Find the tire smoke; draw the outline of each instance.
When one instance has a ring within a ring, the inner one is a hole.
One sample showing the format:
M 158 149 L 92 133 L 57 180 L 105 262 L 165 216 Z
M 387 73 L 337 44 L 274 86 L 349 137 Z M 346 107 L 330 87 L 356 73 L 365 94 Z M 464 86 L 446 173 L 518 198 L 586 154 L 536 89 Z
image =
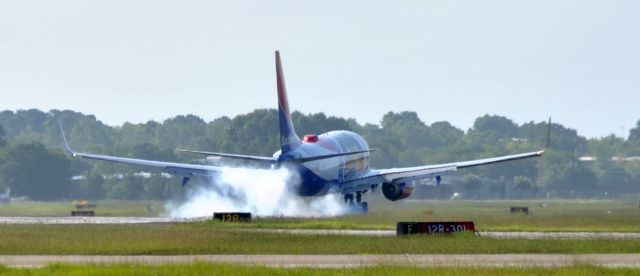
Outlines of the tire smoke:
M 283 168 L 273 170 L 223 167 L 221 173 L 211 179 L 207 185 L 191 187 L 188 192 L 186 201 L 180 204 L 172 202 L 168 203 L 165 209 L 170 217 L 181 218 L 212 216 L 213 212 L 250 212 L 255 216 L 263 217 L 268 216 L 295 217 L 326 217 L 343 215 L 347 213 L 347 208 L 342 202 L 340 196 L 335 194 L 320 197 L 304 198 L 291 193 L 290 188 L 300 184 L 300 179 L 297 173 Z

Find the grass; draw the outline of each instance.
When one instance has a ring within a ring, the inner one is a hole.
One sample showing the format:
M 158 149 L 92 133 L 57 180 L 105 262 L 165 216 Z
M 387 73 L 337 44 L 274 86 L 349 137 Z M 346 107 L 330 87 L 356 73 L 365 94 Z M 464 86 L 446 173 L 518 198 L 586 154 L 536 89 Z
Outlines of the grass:
M 640 232 L 640 209 L 637 201 L 573 200 L 569 201 L 555 200 L 503 201 L 409 201 L 391 202 L 383 200 L 370 201 L 370 212 L 365 215 L 351 215 L 333 218 L 304 219 L 296 218 L 270 218 L 254 219 L 253 224 L 238 226 L 254 228 L 292 228 L 315 229 L 383 229 L 394 230 L 397 222 L 402 221 L 437 221 L 470 220 L 475 222 L 477 231 L 555 231 L 568 232 L 573 231 L 602 232 Z M 529 215 L 518 213 L 511 214 L 509 210 L 509 206 L 528 206 L 530 211 Z
M 259 232 L 241 232 L 235 228 L 375 229 L 394 229 L 397 221 L 473 220 L 480 231 L 603 231 L 640 232 L 640 212 L 637 201 L 548 200 L 542 201 L 417 201 L 392 202 L 372 200 L 370 214 L 344 216 L 332 218 L 255 218 L 251 224 L 226 224 L 214 221 L 168 224 L 120 225 L 0 225 L 0 255 L 46 255 L 138 255 L 253 254 L 477 254 L 544 253 L 640 253 L 640 240 L 549 240 L 495 239 L 464 234 L 444 237 L 439 236 L 381 237 L 331 235 L 293 235 Z M 73 207 L 70 202 L 13 202 L 0 205 L 0 215 L 66 215 Z M 97 202 L 97 215 L 125 216 L 149 216 L 162 211 L 163 202 L 106 202 Z M 471 272 L 491 274 L 517 274 L 521 271 L 486 269 Z M 530 215 L 509 213 L 509 206 L 529 206 Z M 603 274 L 623 271 L 586 267 L 585 274 Z M 575 270 L 554 269 L 550 272 L 535 270 L 521 272 L 525 274 L 552 274 L 564 271 L 571 272 Z M 72 274 L 83 270 L 72 266 L 62 266 L 61 274 Z M 43 269 L 25 272 L 55 274 L 56 266 Z M 119 267 L 126 274 L 138 274 L 139 267 Z M 175 267 L 188 270 L 208 269 L 206 265 Z M 313 269 L 308 271 L 286 270 L 304 274 L 323 273 L 327 271 Z M 250 274 L 272 274 L 268 268 L 255 272 L 245 267 Z M 391 268 L 382 267 L 372 273 L 386 274 Z M 464 270 L 446 269 L 435 273 L 457 273 Z M 392 268 L 411 273 L 419 268 Z M 104 268 L 97 266 L 95 274 L 104 274 Z M 372 272 L 365 269 L 350 271 L 362 274 Z M 347 269 L 327 272 L 341 273 Z M 150 203 L 153 207 L 151 211 L 147 207 Z M 10 269 L 9 273 L 20 273 Z
M 71 201 L 44 202 L 40 201 L 13 201 L 9 203 L 0 203 L 0 216 L 69 216 L 71 211 L 76 209 Z M 89 202 L 92 204 L 97 204 L 96 208 L 86 209 L 89 210 L 94 210 L 98 216 L 156 216 L 164 210 L 164 203 L 157 201 L 118 201 L 109 200 L 103 201 Z
M 370 202 L 370 212 L 365 215 L 351 215 L 329 218 L 255 218 L 251 224 L 234 225 L 233 227 L 254 228 L 349 229 L 395 229 L 397 221 L 434 221 L 471 220 L 476 223 L 476 229 L 482 231 L 570 231 L 607 232 L 640 232 L 640 210 L 638 201 L 582 200 L 542 200 L 508 201 L 407 201 L 391 202 L 375 196 Z M 164 203 L 157 201 L 99 201 L 95 210 L 97 216 L 155 216 L 164 213 Z M 70 202 L 38 202 L 27 201 L 0 204 L 0 216 L 67 216 L 74 207 Z M 529 215 L 518 213 L 512 215 L 509 211 L 509 206 L 528 206 L 530 211 Z
M 611 268 L 583 265 L 563 267 L 531 267 L 519 268 L 515 267 L 497 268 L 460 268 L 430 267 L 426 268 L 397 266 L 380 266 L 353 268 L 311 268 L 307 267 L 285 268 L 275 268 L 260 266 L 251 266 L 220 264 L 195 263 L 195 264 L 142 265 L 128 264 L 102 265 L 73 265 L 57 264 L 49 265 L 43 268 L 12 268 L 0 267 L 0 274 L 5 275 L 636 275 L 640 274 L 640 269 L 620 268 Z
M 381 254 L 476 253 L 640 253 L 640 240 L 543 240 L 495 239 L 466 235 L 447 237 L 414 236 L 410 237 L 376 237 L 325 235 L 291 235 L 270 233 L 240 232 L 235 228 L 373 229 L 394 229 L 397 221 L 474 220 L 479 231 L 605 231 L 640 232 L 640 211 L 635 201 L 588 201 L 584 200 L 556 201 L 417 201 L 392 202 L 377 200 L 371 202 L 371 212 L 365 215 L 352 215 L 330 218 L 256 218 L 249 224 L 226 224 L 214 221 L 172 224 L 130 225 L 0 225 L 0 254 L 86 254 L 127 255 L 214 254 Z M 0 206 L 0 214 L 23 215 L 20 211 L 30 214 L 47 215 L 65 214 L 72 208 L 71 203 L 14 202 Z M 98 202 L 97 215 L 123 215 L 132 216 L 149 215 L 147 208 L 148 202 Z M 509 206 L 528 206 L 532 212 L 528 215 L 509 213 Z M 161 213 L 162 202 L 151 202 L 156 208 Z M 540 207 L 540 203 L 546 203 L 544 208 Z
M 612 240 L 604 239 L 582 240 L 538 240 L 516 239 L 496 239 L 464 233 L 452 236 L 413 236 L 403 237 L 387 236 L 383 237 L 328 235 L 292 235 L 272 233 L 238 231 L 221 223 L 197 222 L 193 223 L 137 225 L 0 225 L 0 255 L 39 255 L 43 254 L 62 255 L 78 254 L 83 255 L 169 255 L 184 254 L 188 255 L 205 254 L 430 254 L 472 254 L 481 253 L 492 254 L 515 253 L 640 253 L 640 240 Z

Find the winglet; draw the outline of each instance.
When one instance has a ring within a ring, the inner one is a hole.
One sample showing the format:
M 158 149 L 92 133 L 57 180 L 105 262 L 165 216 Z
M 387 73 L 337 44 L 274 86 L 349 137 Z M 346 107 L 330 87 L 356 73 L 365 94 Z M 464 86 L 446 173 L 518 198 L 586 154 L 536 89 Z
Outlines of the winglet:
M 545 149 L 549 149 L 551 145 L 551 117 L 549 117 L 547 130 L 547 134 L 546 145 Z
M 75 153 L 70 147 L 64 132 L 62 125 L 60 121 L 58 121 L 58 123 L 62 138 L 64 142 L 65 150 L 71 155 L 75 157 L 76 154 Z

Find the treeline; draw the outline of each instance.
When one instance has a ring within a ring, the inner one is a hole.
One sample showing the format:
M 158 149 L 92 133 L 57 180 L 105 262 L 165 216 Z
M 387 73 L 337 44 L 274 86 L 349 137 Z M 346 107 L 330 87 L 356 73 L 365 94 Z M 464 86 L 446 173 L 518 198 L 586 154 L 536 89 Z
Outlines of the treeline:
M 33 109 L 14 112 L 6 111 L 0 113 L 0 189 L 11 187 L 13 195 L 45 200 L 69 198 L 160 199 L 181 196 L 184 192 L 177 179 L 165 177 L 157 172 L 141 175 L 147 169 L 101 162 L 71 159 L 64 153 L 58 123 L 62 123 L 71 145 L 78 151 L 178 162 L 199 162 L 202 157 L 176 153 L 176 148 L 270 156 L 278 149 L 278 119 L 276 110 L 261 109 L 231 118 L 222 116 L 208 123 L 195 115 L 177 116 L 161 122 L 151 121 L 140 124 L 127 123 L 114 127 L 106 125 L 93 116 L 71 111 L 52 110 L 48 112 Z M 500 197 L 507 188 L 511 196 L 526 197 L 546 195 L 557 196 L 590 197 L 597 195 L 619 196 L 640 193 L 640 161 L 622 161 L 621 157 L 640 156 L 640 120 L 626 139 L 614 136 L 587 140 L 572 129 L 556 123 L 552 124 L 551 148 L 541 160 L 526 160 L 462 171 L 450 181 L 470 197 Z M 322 113 L 308 114 L 294 112 L 292 115 L 297 134 L 320 133 L 338 129 L 351 130 L 364 136 L 371 148 L 377 148 L 371 159 L 372 167 L 385 168 L 467 160 L 538 150 L 546 146 L 547 122 L 530 122 L 520 125 L 502 116 L 486 115 L 476 119 L 472 128 L 466 131 L 455 127 L 446 121 L 427 124 L 419 119 L 415 112 L 386 113 L 379 124 L 358 124 L 355 120 L 329 116 Z M 580 156 L 593 156 L 596 160 L 588 162 L 578 161 Z

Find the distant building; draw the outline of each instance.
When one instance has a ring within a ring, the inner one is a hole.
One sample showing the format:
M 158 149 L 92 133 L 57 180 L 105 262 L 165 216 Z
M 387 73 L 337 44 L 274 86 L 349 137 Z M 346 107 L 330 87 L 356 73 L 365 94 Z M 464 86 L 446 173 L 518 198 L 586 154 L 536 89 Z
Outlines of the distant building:
M 640 156 L 631 156 L 629 157 L 611 157 L 611 161 L 622 162 L 629 162 L 640 161 Z M 583 156 L 578 158 L 578 160 L 582 162 L 592 162 L 597 160 L 597 157 L 591 156 Z

